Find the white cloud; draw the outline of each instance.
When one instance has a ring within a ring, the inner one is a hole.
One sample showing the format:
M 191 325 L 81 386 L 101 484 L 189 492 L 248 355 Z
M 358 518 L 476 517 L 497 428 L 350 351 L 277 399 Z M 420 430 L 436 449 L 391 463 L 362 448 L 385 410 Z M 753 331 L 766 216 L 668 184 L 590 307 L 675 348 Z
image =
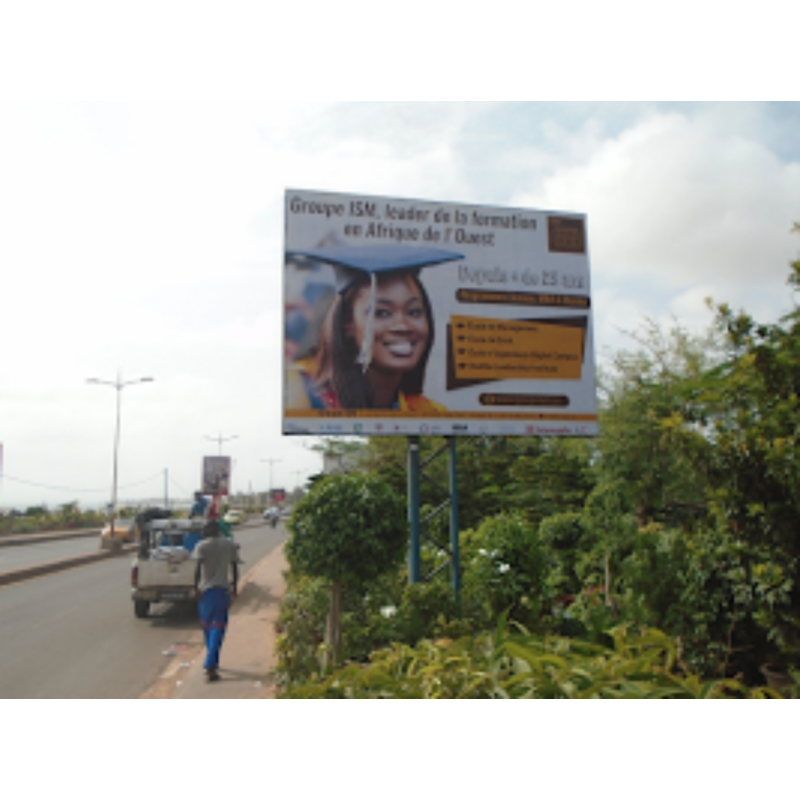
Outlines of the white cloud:
M 702 327 L 711 317 L 702 304 L 706 295 L 744 307 L 759 318 L 773 318 L 788 306 L 787 263 L 799 249 L 787 229 L 800 215 L 800 161 L 780 157 L 767 141 L 791 142 L 764 105 L 704 106 L 667 110 L 658 105 L 598 107 L 484 103 L 317 103 L 266 104 L 0 105 L 0 281 L 3 303 L 0 319 L 0 432 L 7 474 L 47 485 L 91 488 L 109 485 L 114 416 L 114 390 L 86 385 L 85 378 L 153 375 L 154 383 L 124 390 L 121 483 L 154 475 L 152 493 L 161 492 L 163 468 L 187 491 L 196 488 L 202 456 L 217 451 L 206 436 L 239 434 L 225 449 L 237 460 L 233 486 L 263 488 L 270 472 L 264 458 L 276 458 L 274 484 L 293 485 L 296 470 L 317 471 L 320 459 L 298 440 L 280 435 L 281 281 L 284 188 L 304 188 L 588 212 L 597 351 L 631 345 L 621 331 L 636 328 L 644 316 Z M 0 504 L 75 500 L 75 494 L 29 488 L 6 481 L 0 490 Z M 103 491 L 79 499 L 104 499 Z
M 647 317 L 667 327 L 677 318 L 687 327 L 700 331 L 709 325 L 714 314 L 705 306 L 705 297 L 745 309 L 759 319 L 773 320 L 790 307 L 791 295 L 785 285 L 789 261 L 796 257 L 798 241 L 788 234 L 792 221 L 800 216 L 800 161 L 782 161 L 757 137 L 764 124 L 763 108 L 746 104 L 703 107 L 695 115 L 644 108 L 641 118 L 617 135 L 604 138 L 602 124 L 588 120 L 581 128 L 568 130 L 553 122 L 545 126 L 545 139 L 559 144 L 563 157 L 540 146 L 529 150 L 528 162 L 540 175 L 535 187 L 514 197 L 513 204 L 587 212 L 594 287 L 595 328 L 598 351 L 630 346 L 619 328 L 633 329 Z

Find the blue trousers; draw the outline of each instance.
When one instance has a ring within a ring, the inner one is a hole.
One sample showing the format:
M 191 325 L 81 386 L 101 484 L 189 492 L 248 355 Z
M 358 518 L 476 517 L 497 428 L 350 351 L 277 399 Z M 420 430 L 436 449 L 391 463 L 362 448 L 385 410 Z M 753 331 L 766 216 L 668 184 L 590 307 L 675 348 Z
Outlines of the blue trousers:
M 228 622 L 228 613 L 231 602 L 231 597 L 229 591 L 223 588 L 213 587 L 203 591 L 199 601 L 199 613 L 204 636 L 207 653 L 203 669 L 210 670 L 218 668 L 220 652 Z

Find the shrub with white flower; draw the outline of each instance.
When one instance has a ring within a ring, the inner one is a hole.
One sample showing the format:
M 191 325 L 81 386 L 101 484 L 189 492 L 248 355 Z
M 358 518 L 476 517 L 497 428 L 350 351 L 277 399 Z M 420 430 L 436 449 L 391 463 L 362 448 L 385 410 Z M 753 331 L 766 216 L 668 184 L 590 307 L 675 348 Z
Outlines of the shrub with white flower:
M 463 580 L 465 600 L 471 612 L 490 623 L 505 611 L 510 611 L 511 617 L 526 625 L 538 622 L 541 607 L 542 589 L 545 576 L 545 553 L 538 539 L 535 527 L 520 515 L 504 514 L 485 520 L 470 536 L 477 546 L 472 552 L 476 554 L 465 566 Z

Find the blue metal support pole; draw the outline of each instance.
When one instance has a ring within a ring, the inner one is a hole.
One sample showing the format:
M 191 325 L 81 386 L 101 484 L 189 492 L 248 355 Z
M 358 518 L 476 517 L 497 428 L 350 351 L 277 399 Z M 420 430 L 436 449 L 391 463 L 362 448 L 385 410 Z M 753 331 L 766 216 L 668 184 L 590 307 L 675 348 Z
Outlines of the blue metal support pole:
M 455 597 L 456 607 L 459 618 L 461 617 L 461 583 L 459 549 L 459 525 L 458 502 L 457 467 L 456 456 L 456 436 L 449 437 L 449 485 L 451 506 L 450 511 L 450 537 L 451 559 L 451 583 Z
M 408 516 L 410 529 L 408 562 L 409 578 L 409 584 L 421 582 L 421 537 L 420 514 L 419 469 L 420 444 L 418 436 L 408 436 Z

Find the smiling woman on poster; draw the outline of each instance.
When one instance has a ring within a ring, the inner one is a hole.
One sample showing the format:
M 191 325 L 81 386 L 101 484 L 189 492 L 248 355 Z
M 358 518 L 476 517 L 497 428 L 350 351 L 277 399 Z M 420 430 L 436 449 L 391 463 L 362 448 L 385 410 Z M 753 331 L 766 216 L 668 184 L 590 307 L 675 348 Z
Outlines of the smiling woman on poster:
M 300 362 L 287 401 L 291 408 L 333 409 L 383 408 L 404 411 L 442 411 L 446 408 L 422 395 L 426 367 L 434 336 L 432 308 L 427 293 L 418 276 L 420 269 L 464 258 L 461 254 L 434 248 L 393 245 L 380 245 L 371 247 L 340 246 L 289 252 L 292 257 L 300 256 L 332 265 L 335 273 L 337 293 L 322 323 L 318 347 L 314 358 Z

